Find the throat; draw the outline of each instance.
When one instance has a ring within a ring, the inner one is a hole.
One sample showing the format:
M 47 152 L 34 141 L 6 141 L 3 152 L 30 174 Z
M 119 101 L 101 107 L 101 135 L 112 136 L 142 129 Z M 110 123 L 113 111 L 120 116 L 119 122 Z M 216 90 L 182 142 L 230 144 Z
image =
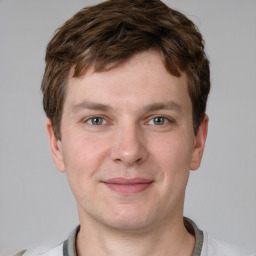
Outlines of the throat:
M 176 227 L 170 228 L 168 232 L 165 230 L 144 233 L 130 234 L 119 232 L 112 232 L 104 230 L 99 231 L 97 230 L 92 231 L 87 228 L 81 228 L 76 237 L 76 251 L 78 256 L 89 255 L 93 253 L 98 256 L 167 256 L 165 255 L 174 256 L 192 256 L 195 245 L 195 237 L 192 229 L 190 234 L 183 224 L 180 229 Z

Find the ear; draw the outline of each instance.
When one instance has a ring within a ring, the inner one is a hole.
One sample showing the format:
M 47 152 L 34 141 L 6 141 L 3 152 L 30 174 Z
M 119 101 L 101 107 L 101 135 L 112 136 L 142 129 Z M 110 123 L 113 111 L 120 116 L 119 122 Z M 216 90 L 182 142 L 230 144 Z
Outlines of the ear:
M 204 119 L 200 125 L 197 133 L 195 137 L 195 143 L 192 156 L 192 160 L 190 165 L 190 169 L 193 170 L 195 170 L 199 168 L 203 154 L 208 131 L 208 125 L 209 119 L 207 115 L 205 115 Z
M 52 156 L 55 164 L 57 168 L 60 172 L 65 172 L 63 156 L 61 141 L 56 138 L 54 133 L 52 125 L 50 120 L 47 117 L 46 122 L 46 127 L 48 138 Z

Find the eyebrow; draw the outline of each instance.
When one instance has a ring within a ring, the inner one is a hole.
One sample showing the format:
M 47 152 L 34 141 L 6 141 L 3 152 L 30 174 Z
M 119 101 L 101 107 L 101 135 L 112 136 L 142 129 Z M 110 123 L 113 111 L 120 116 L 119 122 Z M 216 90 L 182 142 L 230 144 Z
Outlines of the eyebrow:
M 77 104 L 72 107 L 72 112 L 74 112 L 74 113 L 84 109 L 96 110 L 107 111 L 111 109 L 111 107 L 107 105 L 99 103 L 92 102 L 86 101 L 82 101 L 81 103 Z
M 144 112 L 151 112 L 164 109 L 171 110 L 179 112 L 183 111 L 182 110 L 182 106 L 177 103 L 173 101 L 168 101 L 166 102 L 160 102 L 154 103 L 147 105 L 142 108 Z M 82 101 L 81 103 L 77 104 L 72 107 L 72 112 L 75 113 L 80 111 L 84 109 L 95 110 L 105 111 L 109 111 L 113 109 L 111 106 L 99 103 L 87 101 Z
M 181 105 L 173 101 L 168 101 L 166 102 L 155 103 L 145 106 L 144 108 L 145 112 L 150 112 L 160 110 L 166 109 L 169 110 L 173 110 L 179 112 L 181 112 L 182 108 Z

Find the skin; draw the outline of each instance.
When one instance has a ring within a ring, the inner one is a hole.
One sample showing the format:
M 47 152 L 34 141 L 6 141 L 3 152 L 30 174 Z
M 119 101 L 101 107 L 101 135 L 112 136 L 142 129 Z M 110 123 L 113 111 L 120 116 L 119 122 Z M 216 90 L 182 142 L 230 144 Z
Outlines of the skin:
M 195 241 L 194 237 L 187 232 L 183 224 L 183 208 L 185 192 L 190 170 L 196 170 L 200 165 L 207 134 L 208 119 L 207 115 L 200 126 L 198 133 L 194 135 L 192 119 L 192 106 L 187 87 L 187 79 L 184 72 L 181 77 L 176 77 L 167 72 L 158 53 L 150 51 L 137 54 L 125 63 L 108 71 L 97 73 L 91 69 L 83 76 L 79 78 L 69 78 L 61 125 L 61 142 L 54 135 L 50 120 L 46 122 L 47 131 L 54 162 L 59 170 L 66 173 L 72 190 L 77 202 L 81 227 L 77 240 L 77 250 L 79 255 L 184 255 L 191 255 Z M 117 188 L 108 183 L 110 179 L 119 178 L 129 179 L 139 178 L 146 179 L 149 183 L 140 187 L 136 185 L 124 185 Z M 142 189 L 135 190 L 135 186 Z

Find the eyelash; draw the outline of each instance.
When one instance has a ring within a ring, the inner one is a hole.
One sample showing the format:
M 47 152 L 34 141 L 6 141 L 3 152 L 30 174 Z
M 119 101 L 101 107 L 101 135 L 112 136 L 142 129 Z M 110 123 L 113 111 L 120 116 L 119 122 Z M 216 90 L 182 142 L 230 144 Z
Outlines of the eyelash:
M 174 120 L 166 117 L 164 116 L 153 116 L 155 117 L 151 117 L 146 123 L 148 125 L 163 126 L 168 124 L 169 123 L 174 123 Z M 106 125 L 107 123 L 106 118 L 105 118 L 101 116 L 93 116 L 84 120 L 83 122 L 89 124 L 93 126 L 97 126 Z M 162 119 L 163 123 L 157 124 L 155 123 L 156 119 Z M 98 121 L 96 120 L 97 118 L 99 122 L 100 120 L 99 124 L 93 124 L 93 121 Z M 153 122 L 153 124 L 150 124 L 150 122 Z
M 150 119 L 147 123 L 148 125 L 151 121 L 153 122 L 157 119 L 161 119 L 165 122 L 164 123 L 160 124 L 153 123 L 152 125 L 158 126 L 162 126 L 172 123 L 174 123 L 174 120 L 165 116 L 155 116 L 151 118 Z
M 83 121 L 83 122 L 89 124 L 89 121 L 91 121 L 90 125 L 95 126 L 105 125 L 107 122 L 105 118 L 101 116 L 93 116 L 88 118 L 84 120 Z M 93 124 L 93 120 L 97 120 L 95 119 L 99 119 L 104 123 L 97 124 Z

